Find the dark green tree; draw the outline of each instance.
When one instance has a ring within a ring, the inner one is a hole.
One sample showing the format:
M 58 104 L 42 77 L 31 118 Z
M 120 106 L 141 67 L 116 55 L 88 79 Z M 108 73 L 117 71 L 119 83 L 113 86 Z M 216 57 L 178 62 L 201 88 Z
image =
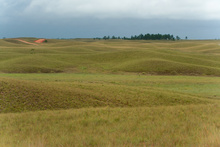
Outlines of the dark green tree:
M 181 38 L 178 36 L 176 36 L 176 40 L 180 40 Z

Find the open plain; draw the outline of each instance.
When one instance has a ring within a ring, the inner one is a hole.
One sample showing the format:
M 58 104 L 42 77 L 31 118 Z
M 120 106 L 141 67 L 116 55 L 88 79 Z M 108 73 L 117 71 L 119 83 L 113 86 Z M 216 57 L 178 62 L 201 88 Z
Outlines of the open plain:
M 15 39 L 0 39 L 0 146 L 168 146 L 220 146 L 220 51 L 219 40 L 191 40 L 169 41 L 112 40 L 74 39 L 63 40 L 55 39 L 48 39 L 46 43 L 39 44 L 28 44 Z M 28 42 L 33 43 L 37 38 L 19 38 Z

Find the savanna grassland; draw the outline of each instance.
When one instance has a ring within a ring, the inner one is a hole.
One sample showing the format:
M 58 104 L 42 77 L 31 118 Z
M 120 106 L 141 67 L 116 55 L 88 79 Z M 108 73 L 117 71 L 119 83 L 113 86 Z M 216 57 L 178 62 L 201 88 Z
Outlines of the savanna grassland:
M 47 43 L 35 45 L 26 44 L 14 39 L 1 39 L 0 44 L 0 146 L 170 146 L 220 146 L 220 40 L 209 40 L 195 41 L 191 40 L 179 41 L 141 41 L 119 40 L 104 40 L 82 39 L 64 40 L 48 39 Z M 33 43 L 36 38 L 21 38 Z

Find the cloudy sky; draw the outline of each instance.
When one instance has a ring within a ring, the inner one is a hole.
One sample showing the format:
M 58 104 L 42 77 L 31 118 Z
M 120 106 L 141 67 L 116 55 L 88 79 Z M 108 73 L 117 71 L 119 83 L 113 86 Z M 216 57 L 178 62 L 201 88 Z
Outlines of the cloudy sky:
M 184 39 L 186 35 L 190 39 L 220 39 L 220 0 L 0 0 L 0 38 L 4 37 L 8 38 L 19 37 L 59 38 L 85 38 L 102 37 L 106 35 L 125 36 L 129 37 L 132 35 L 136 35 L 150 33 L 158 33 L 165 34 L 167 33 L 179 36 Z

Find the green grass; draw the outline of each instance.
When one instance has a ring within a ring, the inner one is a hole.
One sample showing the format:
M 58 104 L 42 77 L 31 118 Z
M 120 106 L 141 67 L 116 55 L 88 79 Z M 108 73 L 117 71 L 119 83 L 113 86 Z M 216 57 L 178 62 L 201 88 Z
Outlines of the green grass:
M 51 77 L 45 76 L 41 74 L 35 75 L 31 75 L 33 79 L 25 80 L 27 75 L 16 75 L 21 78 L 19 79 L 6 78 L 8 75 L 2 74 L 5 78 L 1 78 L 1 107 L 0 106 L 2 112 L 21 112 L 25 111 L 50 110 L 90 107 L 104 107 L 108 106 L 113 107 L 128 107 L 149 106 L 147 107 L 156 106 L 164 106 L 196 104 L 205 104 L 211 103 L 208 96 L 215 98 L 220 96 L 218 92 L 215 92 L 218 88 L 212 93 L 208 93 L 207 97 L 194 95 L 171 89 L 163 88 L 170 84 L 170 82 L 163 83 L 163 86 L 158 86 L 155 84 L 150 84 L 153 82 L 159 84 L 162 81 L 155 79 L 159 77 L 152 76 L 153 81 L 148 79 L 149 77 L 144 76 L 140 77 L 135 75 L 125 76 L 120 80 L 115 80 L 120 78 L 113 75 L 104 76 L 106 75 L 89 75 L 55 74 L 54 75 L 50 74 Z M 182 88 L 182 85 L 176 86 L 178 84 L 176 80 L 174 87 Z M 219 88 L 220 83 L 215 81 L 215 83 Z M 130 82 L 125 79 L 130 79 L 134 79 Z M 214 83 L 210 82 L 208 83 L 211 85 Z M 178 79 L 182 79 L 185 77 L 181 77 Z M 196 81 L 198 83 L 203 81 Z M 194 91 L 198 89 L 195 87 Z M 220 81 L 217 77 L 216 80 Z M 82 78 L 83 76 L 88 78 Z
M 220 92 L 219 94 L 220 81 L 219 77 L 174 76 L 156 76 L 134 75 L 96 74 L 65 74 L 0 74 L 1 87 L 0 108 L 1 112 L 0 117 L 0 146 L 145 146 L 219 146 L 220 121 L 219 104 Z
M 138 41 L 114 40 L 103 41 L 87 40 L 48 40 L 48 42 L 37 46 L 24 44 L 12 39 L 8 39 L 4 40 L 0 40 L 1 55 L 0 64 L 0 71 L 4 73 L 51 73 L 64 72 L 79 73 L 83 72 L 90 73 L 115 73 L 126 72 L 143 73 L 157 75 L 207 75 L 220 76 L 220 63 L 219 54 L 220 47 L 218 41 Z M 31 41 L 27 37 L 26 41 Z
M 219 41 L 155 41 L 97 40 L 87 39 L 61 40 L 49 39 L 47 43 L 36 46 L 22 43 L 12 39 L 2 39 L 0 43 L 0 146 L 125 146 L 212 146 L 216 147 L 220 145 L 220 67 L 220 50 Z M 33 43 L 36 38 L 21 38 Z

